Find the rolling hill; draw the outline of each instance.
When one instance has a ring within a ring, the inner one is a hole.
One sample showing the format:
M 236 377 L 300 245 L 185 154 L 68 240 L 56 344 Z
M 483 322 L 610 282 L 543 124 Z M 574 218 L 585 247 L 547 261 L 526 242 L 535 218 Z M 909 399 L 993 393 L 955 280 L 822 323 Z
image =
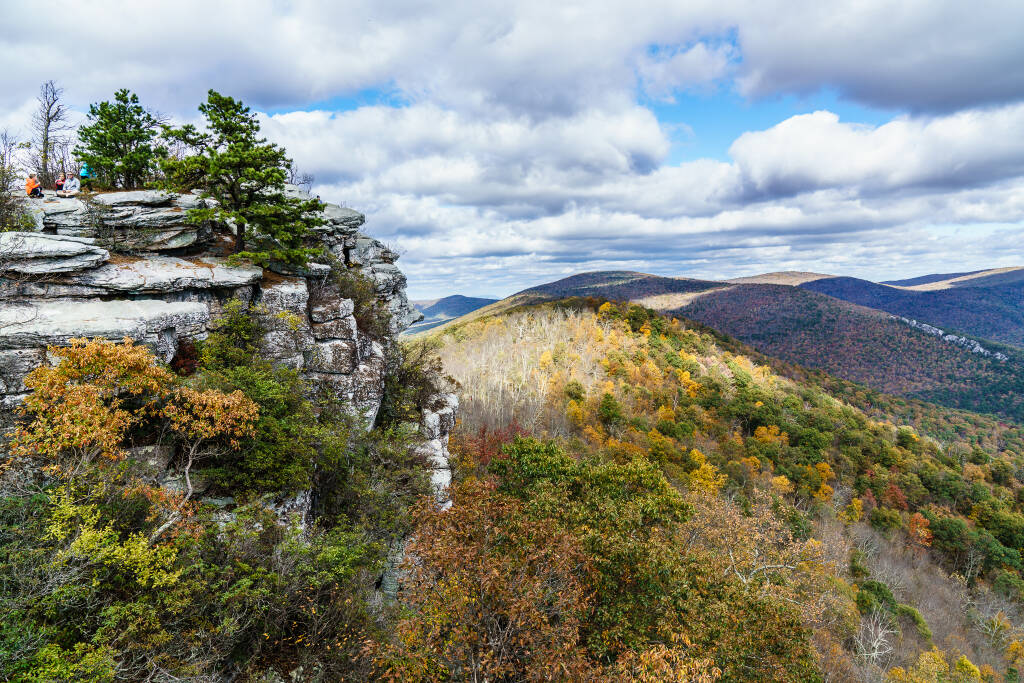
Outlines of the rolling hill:
M 952 278 L 921 283 L 910 288 L 892 286 L 849 277 L 829 277 L 801 283 L 798 287 L 890 313 L 918 320 L 963 334 L 971 335 L 1024 347 L 1024 281 L 1014 281 L 1015 274 L 1024 270 L 992 273 L 984 277 Z M 940 285 L 956 283 L 945 287 Z
M 989 356 L 956 346 L 936 336 L 910 326 L 884 312 L 797 287 L 777 285 L 738 285 L 706 293 L 672 312 L 700 322 L 782 360 L 815 368 L 879 391 L 936 402 L 948 406 L 1024 419 L 1024 353 L 1012 348 L 985 343 Z M 994 352 L 1004 353 L 1008 360 L 996 359 Z
M 458 295 L 452 295 L 440 299 L 428 301 L 412 301 L 413 306 L 424 315 L 424 319 L 414 324 L 407 330 L 405 334 L 414 334 L 432 329 L 448 321 L 459 317 L 497 301 L 496 299 L 469 297 Z
M 693 320 L 733 337 L 776 359 L 822 371 L 888 394 L 934 402 L 946 406 L 1024 420 L 1024 350 L 1007 344 L 1024 342 L 1024 284 L 1005 283 L 1009 270 L 973 279 L 981 284 L 994 275 L 1001 284 L 993 286 L 959 286 L 921 291 L 819 273 L 773 273 L 721 282 L 659 276 L 627 271 L 588 272 L 521 291 L 438 327 L 455 324 L 529 305 L 571 297 L 588 297 L 631 302 Z M 978 345 L 973 351 L 922 324 L 914 328 L 899 316 L 970 336 L 962 343 Z M 963 273 L 923 278 L 931 285 L 963 278 Z
M 587 537 L 595 546 L 609 536 L 598 520 L 612 520 L 618 530 L 630 519 L 643 520 L 628 533 L 643 544 L 598 545 L 600 556 L 629 558 L 609 575 L 636 583 L 634 568 L 650 569 L 659 579 L 644 584 L 645 596 L 662 587 L 683 585 L 657 557 L 681 558 L 696 547 L 714 550 L 688 566 L 715 567 L 714 576 L 735 576 L 739 546 L 749 541 L 757 558 L 788 544 L 733 521 L 732 513 L 769 529 L 773 520 L 830 553 L 827 563 L 775 562 L 766 595 L 794 606 L 810 601 L 851 618 L 809 619 L 822 668 L 839 675 L 780 675 L 781 665 L 760 677 L 752 667 L 730 669 L 736 650 L 720 625 L 701 651 L 723 667 L 731 681 L 776 680 L 956 680 L 952 677 L 887 677 L 882 668 L 917 662 L 919 653 L 948 648 L 996 672 L 1005 665 L 1004 648 L 977 634 L 979 608 L 1006 620 L 1009 609 L 992 595 L 1024 596 L 1019 560 L 1024 544 L 1024 490 L 1016 476 L 1022 447 L 1021 428 L 983 416 L 881 396 L 813 372 L 786 380 L 761 354 L 708 328 L 631 305 L 603 303 L 592 297 L 527 306 L 451 326 L 437 338 L 444 366 L 460 384 L 460 426 L 455 447 L 462 463 L 455 487 L 495 480 L 497 494 L 514 494 L 537 511 L 560 519 L 580 508 L 580 496 L 600 482 L 600 513 L 586 516 Z M 742 285 L 710 292 L 695 301 L 731 296 L 751 308 L 751 317 L 782 313 L 781 326 L 820 316 L 819 325 L 843 329 L 843 318 L 889 320 L 888 315 L 845 304 L 827 307 L 828 297 L 793 287 Z M 630 479 L 628 496 L 608 486 L 624 480 L 619 470 L 587 468 L 608 463 L 645 472 L 646 481 L 666 480 L 692 496 L 695 525 L 676 535 L 664 519 L 652 524 L 657 508 L 643 497 L 644 510 L 627 518 L 616 505 L 637 499 L 646 489 Z M 879 615 L 876 592 L 892 605 L 894 656 L 882 667 L 872 669 L 853 633 Z M 777 634 L 779 625 L 743 624 L 741 642 L 760 667 L 763 632 Z M 659 546 L 641 534 L 653 526 L 664 539 L 685 539 L 679 546 Z M 791 569 L 813 567 L 818 578 L 812 585 L 797 583 Z M 686 606 L 699 599 L 708 582 L 686 582 Z M 505 510 L 486 528 L 488 540 L 514 516 Z M 441 541 L 466 554 L 472 534 L 463 535 Z M 646 599 L 640 612 L 645 617 L 673 601 Z M 712 606 L 687 611 L 690 633 L 702 633 L 692 622 Z M 791 501 L 807 512 L 804 524 L 785 507 Z M 726 614 L 718 601 L 713 622 L 735 624 Z M 826 600 L 813 586 L 842 586 Z M 659 547 L 660 555 L 638 555 L 634 548 Z M 620 610 L 613 614 L 617 626 L 635 614 Z M 770 494 L 771 506 L 757 507 L 758 495 Z M 994 560 L 966 562 L 969 553 Z M 925 526 L 925 544 L 912 545 Z M 485 567 L 498 573 L 492 553 Z M 644 680 L 685 680 L 654 675 Z M 544 442 L 515 438 L 538 435 Z

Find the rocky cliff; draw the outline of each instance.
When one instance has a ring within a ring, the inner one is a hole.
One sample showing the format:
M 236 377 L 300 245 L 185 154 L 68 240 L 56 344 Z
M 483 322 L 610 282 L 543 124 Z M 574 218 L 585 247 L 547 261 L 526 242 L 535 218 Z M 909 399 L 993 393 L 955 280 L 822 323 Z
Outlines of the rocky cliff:
M 96 195 L 86 200 L 47 198 L 27 203 L 37 231 L 0 233 L 0 410 L 8 420 L 25 393 L 24 376 L 47 360 L 47 346 L 62 345 L 77 337 L 117 339 L 129 337 L 147 344 L 164 360 L 170 363 L 189 340 L 204 339 L 229 299 L 239 299 L 254 307 L 266 331 L 261 347 L 266 357 L 304 371 L 313 389 L 328 389 L 372 425 L 381 404 L 384 389 L 385 347 L 420 314 L 410 306 L 405 292 L 406 278 L 395 264 L 398 255 L 360 230 L 365 217 L 356 211 L 327 203 L 316 237 L 326 248 L 332 263 L 313 263 L 301 272 L 274 272 L 250 265 L 231 265 L 225 257 L 233 237 L 228 229 L 187 223 L 187 211 L 205 201 L 197 195 L 138 190 Z M 447 483 L 447 433 L 454 422 L 455 398 L 441 395 L 423 415 L 424 450 L 438 483 Z M 390 314 L 385 330 L 360 327 L 353 300 L 345 297 L 330 274 L 332 266 L 369 283 L 374 295 Z

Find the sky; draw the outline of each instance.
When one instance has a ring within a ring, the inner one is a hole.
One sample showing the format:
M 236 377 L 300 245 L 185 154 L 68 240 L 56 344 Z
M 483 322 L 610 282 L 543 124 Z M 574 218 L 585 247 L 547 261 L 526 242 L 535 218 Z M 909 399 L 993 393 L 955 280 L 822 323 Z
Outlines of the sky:
M 367 214 L 364 230 L 397 250 L 413 299 L 453 295 L 500 296 L 583 271 L 612 269 L 711 279 L 783 270 L 825 272 L 880 280 L 1024 264 L 1024 2 L 1006 1 L 753 0 L 601 0 L 349 1 L 221 0 L 129 3 L 93 0 L 45 11 L 30 3 L 0 2 L 1 23 L 19 28 L 0 35 L 0 127 L 25 133 L 40 83 L 54 78 L 78 116 L 122 86 L 137 92 L 144 105 L 181 121 L 190 121 L 209 87 L 241 99 L 258 111 L 265 136 L 286 147 L 298 169 L 315 177 L 314 193 Z

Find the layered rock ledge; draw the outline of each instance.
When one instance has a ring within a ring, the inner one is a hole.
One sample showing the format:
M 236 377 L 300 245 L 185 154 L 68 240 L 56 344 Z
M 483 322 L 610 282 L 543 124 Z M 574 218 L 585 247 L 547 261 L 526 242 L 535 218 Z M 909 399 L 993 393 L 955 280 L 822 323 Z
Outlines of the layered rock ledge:
M 166 362 L 174 358 L 184 340 L 204 339 L 230 299 L 239 299 L 255 307 L 266 331 L 260 350 L 270 359 L 304 371 L 314 389 L 329 390 L 372 425 L 384 396 L 385 344 L 421 316 L 407 302 L 405 277 L 395 263 L 397 254 L 360 230 L 366 218 L 359 212 L 327 203 L 324 223 L 315 233 L 337 264 L 370 280 L 378 298 L 390 313 L 390 336 L 383 340 L 358 327 L 353 302 L 343 297 L 327 276 L 328 264 L 314 264 L 303 273 L 271 272 L 249 265 L 232 265 L 224 258 L 226 230 L 187 222 L 187 211 L 207 201 L 194 194 L 141 191 L 100 194 L 86 200 L 47 198 L 29 203 L 37 231 L 0 234 L 0 414 L 11 409 L 25 396 L 24 376 L 47 360 L 46 346 L 67 344 L 74 337 L 118 339 L 129 337 L 148 345 Z M 447 468 L 447 432 L 455 418 L 441 422 L 431 413 L 424 416 L 424 437 L 434 471 Z

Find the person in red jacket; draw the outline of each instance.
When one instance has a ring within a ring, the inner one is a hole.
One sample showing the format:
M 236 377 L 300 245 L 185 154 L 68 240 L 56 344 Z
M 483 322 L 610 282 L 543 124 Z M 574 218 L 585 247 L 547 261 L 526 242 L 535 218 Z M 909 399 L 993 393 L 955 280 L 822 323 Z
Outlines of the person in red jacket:
M 42 197 L 42 192 L 40 183 L 35 173 L 30 173 L 26 182 L 25 188 L 28 196 L 37 198 Z

